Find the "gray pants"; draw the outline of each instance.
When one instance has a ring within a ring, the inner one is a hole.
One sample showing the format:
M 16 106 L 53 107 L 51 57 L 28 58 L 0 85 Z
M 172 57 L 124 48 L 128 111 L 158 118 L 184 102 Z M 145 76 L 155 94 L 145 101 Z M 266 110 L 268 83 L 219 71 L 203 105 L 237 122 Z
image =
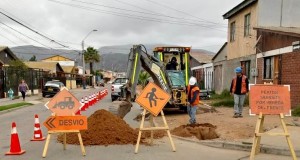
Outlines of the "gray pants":
M 242 115 L 243 108 L 245 97 L 245 95 L 240 95 L 234 94 L 234 113 L 237 114 Z

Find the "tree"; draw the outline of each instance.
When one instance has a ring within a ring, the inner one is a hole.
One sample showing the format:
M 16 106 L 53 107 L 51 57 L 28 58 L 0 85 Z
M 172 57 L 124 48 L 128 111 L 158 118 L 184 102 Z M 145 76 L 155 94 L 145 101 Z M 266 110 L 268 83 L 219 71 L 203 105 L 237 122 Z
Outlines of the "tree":
M 92 74 L 94 74 L 93 67 L 93 63 L 95 62 L 99 62 L 100 60 L 100 55 L 99 55 L 97 50 L 92 47 L 88 47 L 86 51 L 84 51 L 84 58 L 86 63 L 89 63 L 90 67 L 90 70 Z
M 141 85 L 142 85 L 143 89 L 146 85 L 147 81 L 150 76 L 146 71 L 142 71 L 139 75 L 138 83 Z
M 28 60 L 31 61 L 37 61 L 37 60 L 35 55 L 34 55 Z

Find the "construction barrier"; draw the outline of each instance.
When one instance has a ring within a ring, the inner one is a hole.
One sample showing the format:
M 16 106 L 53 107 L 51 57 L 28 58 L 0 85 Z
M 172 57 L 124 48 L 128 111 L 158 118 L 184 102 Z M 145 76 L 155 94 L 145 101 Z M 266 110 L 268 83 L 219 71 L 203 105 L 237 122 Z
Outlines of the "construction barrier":
M 45 137 L 43 137 L 41 128 L 40 127 L 39 118 L 37 114 L 35 116 L 34 132 L 33 140 L 32 138 L 31 141 L 41 141 L 45 140 Z

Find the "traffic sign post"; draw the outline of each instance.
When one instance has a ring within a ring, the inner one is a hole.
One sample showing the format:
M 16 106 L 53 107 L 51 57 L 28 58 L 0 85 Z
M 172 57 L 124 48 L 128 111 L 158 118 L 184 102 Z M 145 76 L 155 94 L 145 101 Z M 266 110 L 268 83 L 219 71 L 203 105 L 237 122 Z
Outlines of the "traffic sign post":
M 286 85 L 250 85 L 250 107 L 249 111 L 250 115 L 259 115 L 256 125 L 255 133 L 253 141 L 252 148 L 250 156 L 250 160 L 254 160 L 255 155 L 259 153 L 260 147 L 261 136 L 285 136 L 292 156 L 294 160 L 297 160 L 296 155 L 293 146 L 291 142 L 290 135 L 288 132 L 287 127 L 284 121 L 284 115 L 289 116 L 291 115 L 290 92 L 290 86 Z M 263 128 L 264 120 L 266 115 L 278 115 L 284 132 L 282 133 L 264 133 Z
M 85 116 L 79 116 L 75 115 L 76 112 L 82 108 L 84 104 L 80 103 L 80 102 L 74 95 L 69 92 L 67 88 L 63 88 L 60 92 L 55 95 L 50 101 L 45 104 L 45 107 L 53 112 L 51 116 L 44 122 L 44 126 L 48 129 L 48 133 L 46 141 L 43 152 L 42 157 L 46 157 L 47 152 L 51 137 L 52 134 L 61 133 L 63 133 L 63 145 L 64 151 L 66 148 L 66 133 L 77 133 L 78 135 L 82 153 L 85 157 L 86 154 L 85 149 L 83 145 L 82 138 L 80 132 L 80 130 L 86 130 L 87 128 L 87 117 Z
M 141 105 L 144 109 L 142 116 L 142 119 L 139 130 L 138 137 L 135 150 L 135 153 L 138 153 L 139 146 L 141 138 L 142 131 L 151 131 L 151 145 L 153 142 L 153 131 L 156 130 L 166 130 L 173 150 L 175 153 L 176 149 L 170 133 L 169 127 L 165 118 L 163 110 L 164 107 L 170 99 L 171 97 L 169 94 L 153 83 L 150 82 L 143 90 L 139 96 L 137 97 L 136 102 Z M 160 113 L 161 115 L 164 123 L 164 127 L 158 127 L 154 126 L 153 117 L 154 115 L 155 117 Z M 150 118 L 150 127 L 145 128 L 144 125 L 146 110 L 151 113 Z

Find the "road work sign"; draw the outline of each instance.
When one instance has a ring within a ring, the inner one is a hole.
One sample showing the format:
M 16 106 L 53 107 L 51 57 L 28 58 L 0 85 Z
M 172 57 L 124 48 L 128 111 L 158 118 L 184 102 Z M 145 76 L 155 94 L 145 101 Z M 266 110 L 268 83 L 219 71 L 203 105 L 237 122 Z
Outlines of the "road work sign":
M 49 109 L 58 116 L 69 116 L 73 115 L 83 106 L 77 98 L 66 89 L 68 88 L 63 88 L 60 92 L 55 95 L 50 101 L 45 104 L 45 107 Z
M 137 96 L 136 102 L 139 104 L 148 111 L 155 116 L 157 116 L 161 111 L 169 100 L 170 100 L 171 96 L 166 92 L 159 87 L 153 83 L 150 82 L 143 90 L 139 96 L 138 98 Z
M 85 116 L 51 116 L 43 123 L 46 128 L 48 128 L 49 131 L 56 130 L 86 130 L 87 128 L 87 117 Z
M 258 115 L 259 113 L 273 115 L 277 115 L 281 113 L 290 116 L 291 114 L 290 92 L 290 86 L 286 85 L 250 85 L 250 114 Z

